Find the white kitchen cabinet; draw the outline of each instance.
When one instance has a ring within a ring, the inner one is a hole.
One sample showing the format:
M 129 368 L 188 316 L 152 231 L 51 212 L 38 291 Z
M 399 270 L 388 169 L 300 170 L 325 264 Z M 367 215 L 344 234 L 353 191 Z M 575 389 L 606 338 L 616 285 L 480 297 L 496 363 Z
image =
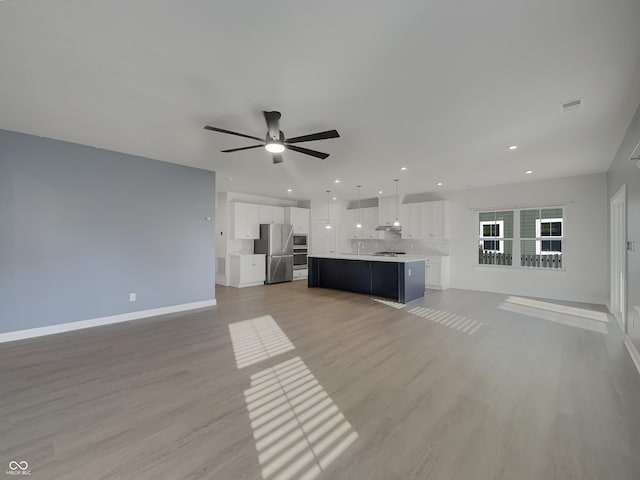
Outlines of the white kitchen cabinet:
M 260 206 L 256 205 L 238 202 L 231 203 L 232 237 L 236 239 L 259 239 Z
M 284 207 L 274 206 L 272 208 L 272 223 L 279 224 L 284 224 L 285 222 L 285 218 Z
M 402 230 L 401 234 L 403 239 L 445 239 L 449 238 L 449 206 L 447 201 L 436 201 L 432 202 L 412 203 L 402 205 Z
M 293 280 L 306 280 L 308 277 L 308 269 L 306 268 L 304 269 L 299 269 L 293 270 Z
M 393 224 L 400 212 L 396 210 L 396 197 L 378 197 L 378 224 L 381 225 L 393 225 Z
M 259 205 L 259 223 L 262 224 L 284 224 L 285 220 L 284 207 L 265 205 Z
M 410 204 L 402 204 L 402 215 L 401 219 L 402 227 L 401 235 L 403 239 L 423 239 L 427 236 L 426 232 L 429 219 L 428 216 L 428 208 L 426 203 L 414 203 Z
M 379 218 L 378 217 L 378 207 L 368 207 L 366 208 L 362 208 L 362 214 L 363 234 L 363 238 L 368 239 L 373 239 L 382 238 L 382 232 L 378 232 L 375 230 L 378 225 Z
M 290 224 L 293 228 L 293 232 L 296 234 L 309 234 L 309 226 L 310 220 L 309 209 L 304 208 L 292 207 L 286 207 L 284 210 L 284 223 Z
M 265 254 L 254 254 L 252 255 L 234 255 L 230 256 L 230 286 L 241 288 L 246 287 L 259 285 L 263 285 L 266 277 L 265 262 Z
M 365 207 L 367 208 L 355 209 L 350 209 L 346 210 L 346 231 L 348 239 L 375 239 L 380 238 L 379 232 L 374 229 L 378 226 L 378 207 Z M 359 219 L 362 228 L 356 228 Z
M 436 201 L 432 202 L 428 202 L 429 208 L 429 227 L 427 231 L 428 238 L 445 239 L 449 238 L 449 203 L 446 201 Z
M 449 257 L 437 256 L 430 256 L 425 261 L 425 288 L 444 290 L 449 289 Z

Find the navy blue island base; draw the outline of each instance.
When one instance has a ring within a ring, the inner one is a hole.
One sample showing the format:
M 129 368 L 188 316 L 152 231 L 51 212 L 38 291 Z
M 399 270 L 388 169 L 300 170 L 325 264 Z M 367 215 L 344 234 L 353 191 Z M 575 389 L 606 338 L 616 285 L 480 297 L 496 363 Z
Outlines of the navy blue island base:
M 366 259 L 334 258 L 308 256 L 308 288 L 327 288 L 347 291 L 392 299 L 402 303 L 406 303 L 425 296 L 425 263 L 423 259 L 412 261 L 378 261 Z

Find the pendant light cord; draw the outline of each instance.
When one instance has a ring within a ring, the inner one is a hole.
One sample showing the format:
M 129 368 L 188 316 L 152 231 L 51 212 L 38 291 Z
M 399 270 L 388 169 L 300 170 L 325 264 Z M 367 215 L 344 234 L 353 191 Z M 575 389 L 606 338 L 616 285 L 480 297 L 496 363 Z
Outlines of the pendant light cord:
M 393 180 L 395 181 L 396 199 L 396 222 L 399 222 L 399 205 L 398 186 L 398 179 Z

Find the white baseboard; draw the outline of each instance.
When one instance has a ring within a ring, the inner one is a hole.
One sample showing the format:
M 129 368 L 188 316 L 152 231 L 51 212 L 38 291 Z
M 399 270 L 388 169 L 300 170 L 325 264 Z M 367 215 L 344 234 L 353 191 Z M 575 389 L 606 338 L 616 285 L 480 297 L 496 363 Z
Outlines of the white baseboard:
M 208 300 L 146 310 L 91 319 L 29 329 L 0 333 L 0 343 L 8 342 L 77 330 L 118 323 L 156 316 L 213 306 L 217 304 L 216 299 Z
M 640 373 L 640 354 L 629 338 L 629 337 L 625 335 L 624 343 L 639 373 Z
M 238 284 L 234 284 L 230 283 L 228 286 L 236 288 L 242 288 L 258 286 L 263 286 L 265 285 L 264 281 L 259 281 L 261 282 L 253 282 Z

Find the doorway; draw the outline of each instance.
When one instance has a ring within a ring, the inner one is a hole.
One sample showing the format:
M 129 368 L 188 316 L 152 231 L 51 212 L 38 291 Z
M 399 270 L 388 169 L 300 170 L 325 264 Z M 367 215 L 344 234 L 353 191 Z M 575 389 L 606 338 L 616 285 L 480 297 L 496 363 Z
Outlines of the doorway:
M 624 334 L 627 334 L 626 315 L 626 251 L 627 247 L 626 242 L 626 185 L 622 185 L 616 194 L 610 199 L 610 228 L 611 226 L 610 253 L 611 276 L 610 281 L 611 287 L 610 310 L 618 322 Z

